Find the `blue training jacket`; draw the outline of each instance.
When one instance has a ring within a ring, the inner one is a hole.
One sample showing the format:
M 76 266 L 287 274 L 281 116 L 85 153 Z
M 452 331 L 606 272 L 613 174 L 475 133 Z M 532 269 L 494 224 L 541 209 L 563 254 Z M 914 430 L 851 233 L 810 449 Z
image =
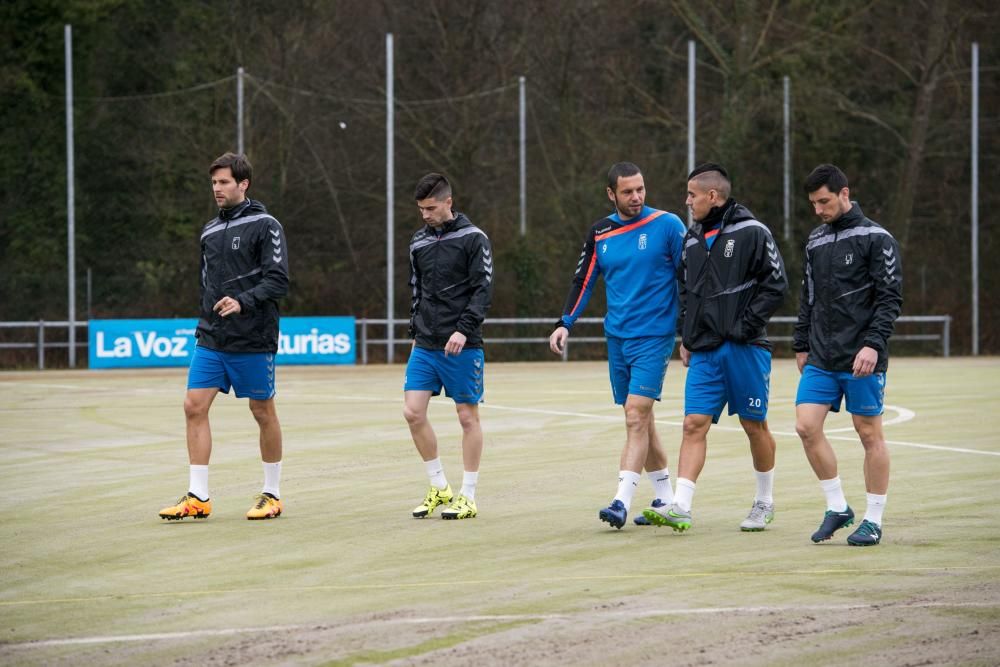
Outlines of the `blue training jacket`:
M 598 277 L 603 274 L 607 296 L 606 335 L 623 338 L 675 335 L 678 306 L 677 272 L 680 267 L 686 228 L 677 215 L 645 206 L 635 218 L 622 220 L 617 212 L 594 223 L 588 233 L 560 322 L 569 329 L 584 311 Z

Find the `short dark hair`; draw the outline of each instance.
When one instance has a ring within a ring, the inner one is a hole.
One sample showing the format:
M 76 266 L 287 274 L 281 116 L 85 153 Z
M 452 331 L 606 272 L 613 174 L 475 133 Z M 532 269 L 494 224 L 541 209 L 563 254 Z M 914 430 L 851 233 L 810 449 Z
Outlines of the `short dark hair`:
M 608 188 L 615 192 L 617 191 L 617 182 L 619 178 L 625 178 L 641 174 L 640 168 L 632 162 L 620 162 L 613 165 L 610 169 L 607 176 L 608 180 Z
M 731 182 L 728 172 L 720 165 L 716 163 L 707 162 L 699 165 L 689 173 L 687 180 L 691 180 L 695 177 L 701 174 L 711 172 L 718 172 L 727 181 Z
M 414 193 L 414 197 L 418 201 L 432 197 L 437 200 L 444 200 L 452 195 L 452 188 L 450 183 L 446 177 L 439 173 L 432 172 L 424 176 L 417 182 Z
M 825 185 L 833 193 L 839 193 L 843 188 L 848 187 L 848 180 L 843 171 L 833 164 L 821 164 L 814 169 L 807 177 L 804 183 L 804 187 L 806 194 L 810 194 L 816 191 Z
M 245 154 L 236 154 L 231 152 L 227 152 L 214 160 L 209 169 L 209 175 L 212 175 L 217 170 L 221 168 L 229 168 L 234 178 L 238 182 L 245 181 L 252 181 L 252 166 Z
M 730 196 L 732 188 L 731 181 L 727 171 L 720 165 L 715 163 L 703 163 L 690 172 L 688 176 L 688 181 L 697 180 L 700 186 L 709 189 L 715 189 L 723 199 L 728 200 Z

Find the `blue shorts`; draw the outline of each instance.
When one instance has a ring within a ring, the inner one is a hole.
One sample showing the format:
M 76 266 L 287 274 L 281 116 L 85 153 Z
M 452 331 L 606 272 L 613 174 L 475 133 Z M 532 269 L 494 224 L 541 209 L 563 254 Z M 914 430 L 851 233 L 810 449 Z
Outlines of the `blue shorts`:
M 443 386 L 447 396 L 453 399 L 455 403 L 464 403 L 476 404 L 481 403 L 484 391 L 484 352 L 482 348 L 463 349 L 458 355 L 445 355 L 444 350 L 429 350 L 414 346 L 408 361 L 404 381 L 404 391 L 431 391 L 433 396 L 439 395 Z
M 637 395 L 660 400 L 663 382 L 674 343 L 674 335 L 632 338 L 606 337 L 607 343 L 610 381 L 615 404 L 624 405 L 629 394 Z
M 724 407 L 728 404 L 728 415 L 738 414 L 741 418 L 754 421 L 766 420 L 769 397 L 769 385 L 771 366 L 771 353 L 766 349 L 758 346 L 727 341 L 714 350 L 702 352 L 691 352 L 685 390 L 685 414 L 712 415 L 713 423 L 717 423 Z
M 849 413 L 862 416 L 875 416 L 883 414 L 884 392 L 887 375 L 883 372 L 855 378 L 851 372 L 832 372 L 807 364 L 804 368 L 799 382 L 796 399 L 796 405 L 805 403 L 829 405 L 832 412 L 839 412 L 842 400 L 846 395 L 846 408 Z
M 196 345 L 189 369 L 187 389 L 217 388 L 224 393 L 229 393 L 230 387 L 234 388 L 236 397 L 267 401 L 275 396 L 275 362 L 273 353 L 237 353 L 223 352 Z

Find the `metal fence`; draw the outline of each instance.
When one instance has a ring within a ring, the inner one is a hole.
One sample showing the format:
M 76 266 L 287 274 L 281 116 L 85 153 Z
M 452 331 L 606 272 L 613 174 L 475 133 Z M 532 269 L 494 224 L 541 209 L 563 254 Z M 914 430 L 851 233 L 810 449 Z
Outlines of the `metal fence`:
M 36 349 L 38 370 L 45 369 L 46 350 L 70 348 L 65 331 L 70 327 L 67 321 L 39 321 L 24 321 L 0 322 L 0 330 L 20 330 L 28 333 L 20 341 L 0 341 L 0 349 Z M 492 336 L 485 338 L 485 342 L 490 345 L 547 344 L 555 319 L 550 318 L 488 318 L 485 323 Z M 911 341 L 940 342 L 941 356 L 950 357 L 950 332 L 952 316 L 901 316 L 896 323 L 940 325 L 940 333 L 896 333 L 892 341 Z M 391 340 L 386 334 L 387 319 L 356 319 L 357 345 L 361 364 L 369 364 L 369 350 L 370 346 L 387 347 Z M 600 343 L 605 340 L 603 335 L 572 335 L 561 358 L 568 362 L 570 347 L 584 343 Z M 529 326 L 541 332 L 539 336 L 498 336 L 495 332 L 513 326 Z M 603 324 L 603 317 L 579 318 L 577 325 L 599 333 L 598 325 Z M 772 317 L 769 325 L 792 326 L 796 321 L 795 316 Z M 409 338 L 393 336 L 391 342 L 395 346 L 410 346 Z M 772 342 L 791 342 L 791 335 L 769 335 Z M 49 340 L 49 333 L 53 330 L 62 331 L 62 340 Z M 410 322 L 406 319 L 393 319 L 393 327 L 405 327 Z M 86 350 L 89 343 L 85 340 L 75 342 L 76 350 Z M 88 321 L 75 322 L 78 329 L 88 328 Z M 372 329 L 381 332 L 381 337 L 372 337 Z

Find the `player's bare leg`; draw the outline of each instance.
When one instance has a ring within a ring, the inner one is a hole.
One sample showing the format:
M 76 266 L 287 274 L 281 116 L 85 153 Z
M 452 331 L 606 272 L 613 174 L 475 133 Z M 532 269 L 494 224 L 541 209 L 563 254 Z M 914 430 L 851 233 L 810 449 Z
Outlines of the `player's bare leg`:
M 438 457 L 438 444 L 436 435 L 427 417 L 428 407 L 433 392 L 426 390 L 404 390 L 404 415 L 416 448 L 425 464 L 430 482 L 430 487 L 423 502 L 412 510 L 412 515 L 416 518 L 422 518 L 431 514 L 436 507 L 450 503 L 454 497 Z
M 643 512 L 644 517 L 657 525 L 668 526 L 679 532 L 689 529 L 692 525 L 691 510 L 696 481 L 705 463 L 707 447 L 707 435 L 712 423 L 712 415 L 688 414 L 684 418 L 682 441 L 678 461 L 677 481 L 673 502 L 666 508 L 649 508 Z
M 259 444 L 264 471 L 264 483 L 262 492 L 255 497 L 253 504 L 247 514 L 247 518 L 253 520 L 274 518 L 280 516 L 285 508 L 280 497 L 280 486 L 281 464 L 283 452 L 281 426 L 276 412 L 275 399 L 271 398 L 266 400 L 249 399 L 249 408 L 260 429 Z
M 219 390 L 214 388 L 188 389 L 183 405 L 186 421 L 187 446 L 189 455 L 189 463 L 193 465 L 209 465 L 212 446 L 212 441 L 209 420 L 209 410 Z
M 663 447 L 655 425 L 655 415 L 651 409 L 648 422 L 648 446 L 646 458 L 644 465 L 646 471 L 651 472 L 664 469 L 668 467 L 668 460 L 666 452 Z
M 259 443 L 262 461 L 267 463 L 280 462 L 282 458 L 282 435 L 280 423 L 276 411 L 274 398 L 266 400 L 249 399 L 249 407 L 260 429 Z
M 462 429 L 463 479 L 459 494 L 441 515 L 443 519 L 463 519 L 474 518 L 478 512 L 475 497 L 478 480 L 478 474 L 483 448 L 483 435 L 479 415 L 478 404 L 470 403 L 456 403 L 456 412 Z
M 208 417 L 210 408 L 219 390 L 215 388 L 188 389 L 183 404 L 186 422 L 186 436 L 190 467 L 189 491 L 173 505 L 160 510 L 159 517 L 169 520 L 179 520 L 189 516 L 202 519 L 211 515 L 212 507 L 208 490 L 208 467 L 212 446 L 211 432 Z
M 836 456 L 823 431 L 824 422 L 830 410 L 830 405 L 803 403 L 796 406 L 796 431 L 802 442 L 807 459 L 819 480 L 825 480 L 837 477 L 837 461 Z
M 652 419 L 654 399 L 629 393 L 624 406 L 626 433 L 626 442 L 620 460 L 620 470 L 637 473 L 641 472 L 648 458 L 650 438 L 650 423 Z
M 847 538 L 848 543 L 854 546 L 873 546 L 880 542 L 882 535 L 882 519 L 886 503 L 889 480 L 890 463 L 889 452 L 884 439 L 881 415 L 870 416 L 852 415 L 854 426 L 860 438 L 865 451 L 864 468 L 867 507 L 864 519 L 854 533 Z
M 755 472 L 757 490 L 750 512 L 740 525 L 741 530 L 748 532 L 759 532 L 772 522 L 774 517 L 773 488 L 773 478 L 775 462 L 776 443 L 770 431 L 766 420 L 756 421 L 740 417 L 740 422 L 748 438 Z
M 438 458 L 438 447 L 436 435 L 427 418 L 427 413 L 432 391 L 404 391 L 404 417 L 407 422 L 413 441 L 424 462 Z
M 803 403 L 796 406 L 796 431 L 802 441 L 806 457 L 819 480 L 826 499 L 827 509 L 820 527 L 813 533 L 811 540 L 816 543 L 830 539 L 836 530 L 851 525 L 854 520 L 854 514 L 844 496 L 839 476 L 836 456 L 823 431 L 824 422 L 830 410 L 830 405 Z

